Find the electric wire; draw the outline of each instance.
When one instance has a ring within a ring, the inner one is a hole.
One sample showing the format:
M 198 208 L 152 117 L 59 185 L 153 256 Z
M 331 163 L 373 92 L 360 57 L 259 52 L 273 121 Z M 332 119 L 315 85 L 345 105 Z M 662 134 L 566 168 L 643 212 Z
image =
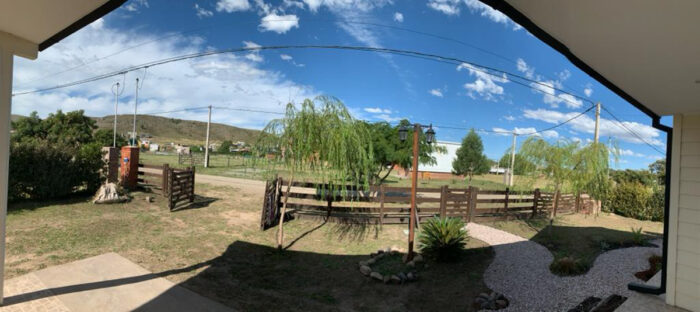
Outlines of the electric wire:
M 603 106 L 601 104 L 601 108 L 610 115 L 614 120 L 615 118 L 616 123 L 614 122 L 619 127 L 633 135 L 638 139 L 651 148 L 657 152 L 663 155 L 666 155 L 666 153 L 647 141 L 640 135 L 625 125 L 623 121 L 622 121 L 609 110 Z

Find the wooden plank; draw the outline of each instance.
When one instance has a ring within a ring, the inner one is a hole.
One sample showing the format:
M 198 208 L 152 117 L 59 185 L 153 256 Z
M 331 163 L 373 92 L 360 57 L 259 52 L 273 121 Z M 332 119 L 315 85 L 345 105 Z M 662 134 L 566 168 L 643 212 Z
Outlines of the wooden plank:
M 152 172 L 138 171 L 138 175 L 151 176 L 157 177 L 161 177 L 162 175 L 162 173 L 160 172 Z
M 163 168 L 162 166 L 150 165 L 138 163 L 140 164 L 138 165 L 140 168 L 157 169 L 159 170 Z

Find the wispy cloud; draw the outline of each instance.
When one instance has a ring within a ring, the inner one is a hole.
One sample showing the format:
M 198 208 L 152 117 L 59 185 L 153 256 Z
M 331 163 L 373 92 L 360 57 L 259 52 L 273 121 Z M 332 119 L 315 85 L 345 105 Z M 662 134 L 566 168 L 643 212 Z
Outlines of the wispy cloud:
M 404 21 L 404 17 L 402 13 L 398 12 L 394 13 L 394 21 L 401 23 Z
M 263 17 L 259 26 L 260 31 L 270 31 L 275 32 L 279 34 L 283 34 L 287 32 L 293 28 L 299 28 L 299 19 L 296 15 L 292 14 L 283 15 L 279 15 L 275 13 L 270 13 Z
M 216 11 L 221 12 L 225 12 L 230 13 L 240 11 L 245 11 L 250 10 L 251 6 L 248 0 L 219 0 L 216 5 Z
M 498 84 L 508 83 L 509 81 L 506 75 L 498 76 L 492 75 L 470 64 L 462 63 L 457 68 L 458 71 L 466 68 L 469 72 L 470 76 L 475 76 L 476 80 L 470 83 L 464 84 L 464 88 L 468 90 L 468 95 L 474 99 L 477 95 L 483 99 L 491 101 L 495 101 L 499 95 L 504 94 L 504 87 Z
M 200 18 L 209 17 L 213 16 L 213 12 L 204 8 L 199 6 L 199 4 L 195 4 L 194 8 L 196 12 L 196 16 Z
M 429 93 L 434 96 L 439 97 L 443 97 L 443 94 L 441 90 L 439 89 L 432 89 L 428 91 L 430 92 Z

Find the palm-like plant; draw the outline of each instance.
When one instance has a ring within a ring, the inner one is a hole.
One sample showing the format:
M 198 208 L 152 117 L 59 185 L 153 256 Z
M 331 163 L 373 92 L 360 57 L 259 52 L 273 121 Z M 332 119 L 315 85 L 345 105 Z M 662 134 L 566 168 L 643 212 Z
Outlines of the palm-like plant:
M 455 218 L 440 218 L 436 217 L 428 220 L 426 224 L 422 226 L 421 232 L 418 240 L 421 246 L 421 251 L 426 254 L 436 258 L 438 261 L 450 260 L 458 257 L 468 239 L 468 232 L 464 228 L 465 224 L 461 219 Z

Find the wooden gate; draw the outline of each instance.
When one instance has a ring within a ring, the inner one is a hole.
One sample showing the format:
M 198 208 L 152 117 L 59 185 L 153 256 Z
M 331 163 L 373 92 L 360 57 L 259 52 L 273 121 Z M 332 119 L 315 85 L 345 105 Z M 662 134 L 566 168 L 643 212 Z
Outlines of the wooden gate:
M 279 185 L 282 179 L 276 178 L 275 179 L 266 181 L 264 200 L 261 218 L 261 230 L 265 230 L 269 228 L 274 226 L 275 221 L 277 221 L 279 212 L 280 204 L 280 189 Z
M 167 164 L 159 166 L 139 164 L 138 179 L 138 186 L 144 188 L 150 189 L 152 192 L 161 194 L 167 200 L 170 211 L 180 208 L 182 203 L 188 202 L 190 203 L 194 201 L 195 181 L 195 167 L 188 167 L 185 169 L 178 169 L 172 168 Z

